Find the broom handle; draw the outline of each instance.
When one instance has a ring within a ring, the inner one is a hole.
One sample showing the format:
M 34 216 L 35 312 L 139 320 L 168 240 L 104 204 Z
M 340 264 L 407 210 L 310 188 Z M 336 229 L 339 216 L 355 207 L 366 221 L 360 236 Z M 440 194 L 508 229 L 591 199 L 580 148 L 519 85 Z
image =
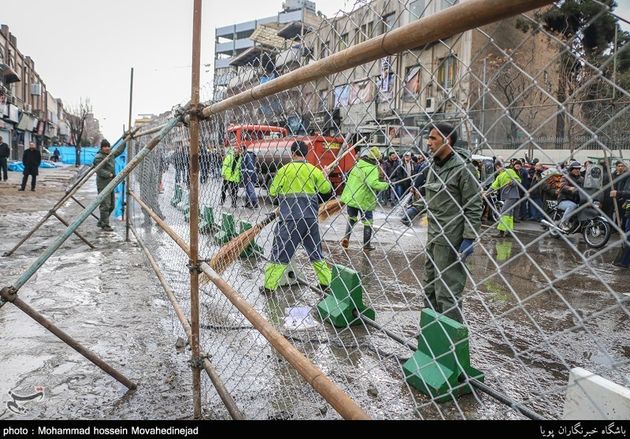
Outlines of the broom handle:
M 344 150 L 342 145 L 343 153 L 337 156 L 337 158 L 330 164 L 324 168 L 324 174 L 328 175 L 336 168 L 344 157 L 352 151 L 353 151 L 355 147 L 361 144 L 364 140 L 360 140 L 351 146 Z M 344 139 L 344 145 L 348 146 L 347 143 Z M 345 137 L 349 139 L 349 135 Z

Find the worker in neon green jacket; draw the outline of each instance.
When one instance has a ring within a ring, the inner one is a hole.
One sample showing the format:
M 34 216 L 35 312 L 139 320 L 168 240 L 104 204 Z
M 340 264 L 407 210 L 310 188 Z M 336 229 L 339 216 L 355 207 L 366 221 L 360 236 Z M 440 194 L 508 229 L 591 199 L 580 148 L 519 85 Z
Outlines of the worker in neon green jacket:
M 376 147 L 371 147 L 367 156 L 360 159 L 350 172 L 347 182 L 341 197 L 341 201 L 346 205 L 349 218 L 345 234 L 341 242 L 342 247 L 348 248 L 352 229 L 357 222 L 360 214 L 364 226 L 363 243 L 363 250 L 368 251 L 375 249 L 371 243 L 373 219 L 373 212 L 377 204 L 377 200 L 376 193 L 388 189 L 389 184 L 380 180 L 379 163 L 381 156 L 380 150 Z
M 322 252 L 318 221 L 318 193 L 326 194 L 331 192 L 332 186 L 321 170 L 306 162 L 305 158 L 309 149 L 304 142 L 296 141 L 291 145 L 292 161 L 279 169 L 269 189 L 269 196 L 278 198 L 280 207 L 279 220 L 274 230 L 274 239 L 270 261 L 265 268 L 264 285 L 260 291 L 264 293 L 273 293 L 278 287 L 284 272 L 300 244 L 304 246 L 307 252 L 322 289 L 326 291 L 330 286 L 332 274 L 330 268 L 324 259 Z
M 240 148 L 236 147 L 235 149 L 230 148 L 227 152 L 222 165 L 222 173 L 223 181 L 221 193 L 221 204 L 225 203 L 226 195 L 226 191 L 229 191 L 232 201 L 232 207 L 237 207 L 237 202 L 238 190 L 241 179 L 241 168 L 242 156 Z
M 499 191 L 500 198 L 504 203 L 500 213 L 500 218 L 497 227 L 498 233 L 495 237 L 510 237 L 510 233 L 514 230 L 514 210 L 520 198 L 518 185 L 521 181 L 520 177 L 513 168 L 505 168 L 499 159 L 495 164 L 495 169 L 498 174 L 491 186 L 490 190 Z

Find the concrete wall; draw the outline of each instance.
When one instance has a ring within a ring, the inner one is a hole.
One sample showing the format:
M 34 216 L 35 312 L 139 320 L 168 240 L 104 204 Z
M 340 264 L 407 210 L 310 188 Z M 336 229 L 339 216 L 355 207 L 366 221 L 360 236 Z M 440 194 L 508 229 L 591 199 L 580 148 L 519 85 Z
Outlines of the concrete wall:
M 586 419 L 599 420 L 630 420 L 630 389 L 612 382 L 581 368 L 575 368 L 571 370 L 564 409 L 563 419 L 568 420 Z

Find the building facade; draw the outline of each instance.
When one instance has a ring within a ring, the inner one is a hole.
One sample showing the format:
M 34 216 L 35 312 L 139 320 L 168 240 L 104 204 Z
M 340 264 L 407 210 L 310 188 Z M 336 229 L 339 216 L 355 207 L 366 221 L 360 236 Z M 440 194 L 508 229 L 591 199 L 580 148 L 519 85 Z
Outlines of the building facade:
M 0 28 L 0 135 L 11 148 L 11 159 L 20 160 L 25 147 L 31 142 L 35 142 L 39 148 L 54 144 L 62 144 L 70 141 L 70 129 L 67 121 L 68 117 L 64 109 L 62 101 L 54 97 L 47 89 L 45 82 L 38 73 L 33 60 L 19 51 L 16 36 L 11 33 L 8 26 L 3 24 Z

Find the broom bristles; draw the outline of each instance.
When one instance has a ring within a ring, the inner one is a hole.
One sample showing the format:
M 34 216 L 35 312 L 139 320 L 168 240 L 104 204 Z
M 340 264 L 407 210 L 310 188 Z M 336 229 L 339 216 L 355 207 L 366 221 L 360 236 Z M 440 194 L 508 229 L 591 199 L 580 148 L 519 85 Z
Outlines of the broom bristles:
M 238 258 L 243 251 L 250 245 L 255 238 L 266 225 L 265 223 L 261 223 L 244 232 L 238 236 L 234 238 L 220 249 L 217 253 L 211 260 L 209 266 L 218 273 L 221 273 Z
M 331 199 L 322 204 L 319 209 L 318 214 L 318 220 L 323 221 L 340 211 L 343 207 L 343 203 L 338 199 Z

